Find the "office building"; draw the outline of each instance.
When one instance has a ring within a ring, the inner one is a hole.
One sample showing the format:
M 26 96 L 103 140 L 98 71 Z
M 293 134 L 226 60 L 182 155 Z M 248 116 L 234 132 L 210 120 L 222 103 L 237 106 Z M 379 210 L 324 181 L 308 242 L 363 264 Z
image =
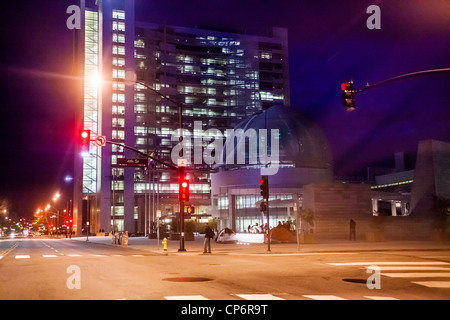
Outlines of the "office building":
M 118 158 L 132 159 L 143 158 L 139 154 L 121 146 L 125 145 L 173 164 L 172 152 L 178 141 L 172 138 L 179 126 L 179 106 L 182 105 L 182 126 L 195 142 L 201 139 L 203 148 L 209 143 L 207 137 L 212 138 L 210 128 L 225 134 L 227 129 L 232 129 L 242 120 L 275 104 L 289 105 L 289 86 L 287 29 L 273 28 L 263 36 L 201 27 L 184 27 L 164 25 L 136 21 L 134 0 L 94 1 L 81 0 L 83 27 L 78 33 L 79 72 L 83 77 L 83 113 L 82 127 L 91 131 L 93 139 L 103 135 L 109 142 L 103 147 L 91 142 L 89 154 L 78 160 L 75 196 L 85 200 L 74 202 L 75 230 L 79 235 L 89 222 L 90 232 L 107 231 L 127 231 L 131 233 L 147 233 L 157 216 L 172 216 L 179 212 L 177 171 L 154 162 L 148 168 L 120 166 Z M 190 182 L 190 203 L 199 214 L 211 215 L 210 175 L 215 166 L 202 160 L 202 156 L 186 149 L 184 155 L 188 162 L 187 172 Z

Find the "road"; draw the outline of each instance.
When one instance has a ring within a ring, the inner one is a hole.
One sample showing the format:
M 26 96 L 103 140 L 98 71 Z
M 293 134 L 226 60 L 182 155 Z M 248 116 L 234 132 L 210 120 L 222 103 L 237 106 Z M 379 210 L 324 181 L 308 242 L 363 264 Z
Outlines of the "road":
M 446 250 L 334 252 L 252 253 L 245 250 L 233 251 L 216 251 L 207 256 L 197 251 L 165 255 L 159 253 L 127 247 L 115 246 L 70 239 L 49 239 L 33 238 L 0 240 L 0 300 L 26 300 L 30 299 L 57 300 L 170 300 L 174 299 L 193 300 L 199 299 L 216 300 L 336 300 L 372 300 L 376 299 L 421 300 L 448 300 L 450 296 L 450 252 Z M 367 282 L 371 276 L 370 283 L 380 288 L 369 289 Z M 372 264 L 379 268 L 367 272 Z

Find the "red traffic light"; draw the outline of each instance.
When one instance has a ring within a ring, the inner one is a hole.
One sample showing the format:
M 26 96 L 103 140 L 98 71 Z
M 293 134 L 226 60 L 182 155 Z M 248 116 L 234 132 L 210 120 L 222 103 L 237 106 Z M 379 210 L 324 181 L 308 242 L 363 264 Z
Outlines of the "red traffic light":
M 348 81 L 346 82 L 341 84 L 342 95 L 343 101 L 343 105 L 347 110 L 348 111 L 353 111 L 355 108 L 355 92 L 353 84 L 353 81 Z
M 180 179 L 179 184 L 179 192 L 180 200 L 185 202 L 189 200 L 189 180 L 185 179 Z
M 81 148 L 83 153 L 88 152 L 89 152 L 90 141 L 91 131 L 89 130 L 82 130 L 80 133 L 80 142 Z
M 261 196 L 263 196 L 263 198 L 268 199 L 269 195 L 269 187 L 268 176 L 262 176 L 262 179 L 261 177 L 260 181 Z

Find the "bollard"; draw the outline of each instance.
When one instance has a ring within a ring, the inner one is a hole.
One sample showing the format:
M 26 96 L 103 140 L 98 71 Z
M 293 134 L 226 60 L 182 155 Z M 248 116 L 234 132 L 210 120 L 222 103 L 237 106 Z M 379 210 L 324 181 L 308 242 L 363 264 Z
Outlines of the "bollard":
M 162 242 L 163 246 L 163 250 L 166 251 L 167 251 L 167 238 L 164 238 Z

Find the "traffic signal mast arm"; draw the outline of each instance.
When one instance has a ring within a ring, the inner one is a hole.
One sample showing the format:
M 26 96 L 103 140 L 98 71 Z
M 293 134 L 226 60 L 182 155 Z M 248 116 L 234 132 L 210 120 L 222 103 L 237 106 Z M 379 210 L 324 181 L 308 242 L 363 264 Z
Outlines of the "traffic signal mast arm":
M 341 88 L 342 91 L 343 105 L 348 111 L 353 111 L 355 108 L 355 95 L 360 92 L 380 86 L 391 82 L 404 79 L 428 74 L 441 73 L 450 73 L 450 68 L 444 68 L 440 69 L 435 69 L 419 71 L 401 75 L 387 79 L 375 84 L 371 85 L 367 82 L 366 86 L 359 90 L 355 90 L 353 86 L 353 81 L 349 81 L 342 83 Z
M 367 82 L 366 86 L 359 90 L 355 90 L 354 93 L 358 93 L 382 85 L 395 81 L 400 80 L 405 78 L 409 78 L 422 75 L 436 73 L 450 73 L 450 68 L 444 68 L 440 69 L 436 69 L 426 70 L 405 74 L 401 75 L 381 81 L 381 82 L 371 85 L 370 86 Z

